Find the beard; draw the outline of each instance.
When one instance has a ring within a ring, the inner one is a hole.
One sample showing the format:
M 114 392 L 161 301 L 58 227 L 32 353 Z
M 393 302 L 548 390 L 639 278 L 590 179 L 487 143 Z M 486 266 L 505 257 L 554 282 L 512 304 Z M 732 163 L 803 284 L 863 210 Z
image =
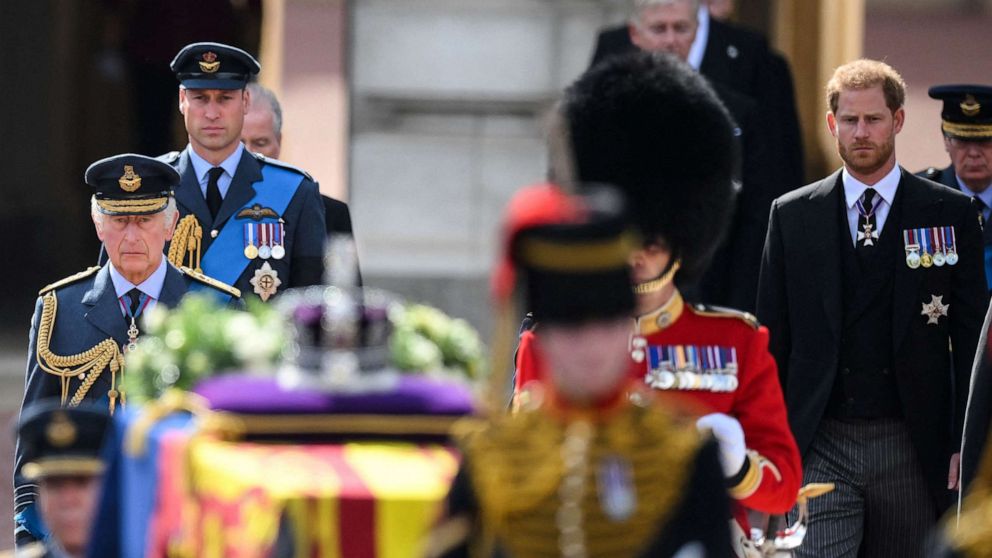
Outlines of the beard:
M 838 141 L 838 151 L 841 158 L 850 170 L 862 175 L 869 175 L 880 169 L 887 163 L 894 153 L 894 134 L 882 143 L 866 142 L 856 143 L 845 145 Z M 862 147 L 873 147 L 871 151 L 856 151 Z

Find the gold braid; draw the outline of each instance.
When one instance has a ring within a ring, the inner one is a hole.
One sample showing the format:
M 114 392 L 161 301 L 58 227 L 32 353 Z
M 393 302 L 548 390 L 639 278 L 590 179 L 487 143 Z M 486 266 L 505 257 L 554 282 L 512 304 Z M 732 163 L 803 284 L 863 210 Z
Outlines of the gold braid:
M 109 367 L 111 373 L 110 408 L 111 414 L 115 409 L 117 396 L 116 377 L 119 371 L 123 375 L 124 359 L 119 347 L 113 338 L 108 338 L 86 351 L 73 355 L 56 355 L 50 349 L 50 339 L 57 311 L 57 298 L 53 290 L 44 295 L 37 340 L 37 361 L 40 368 L 46 372 L 59 377 L 61 382 L 61 405 L 67 405 L 70 379 L 85 373 L 87 377 L 68 403 L 70 407 L 78 406 L 89 391 L 102 371 Z
M 202 228 L 194 215 L 190 214 L 180 220 L 175 229 L 168 253 L 168 261 L 178 268 L 186 265 L 201 274 L 200 253 L 202 238 Z

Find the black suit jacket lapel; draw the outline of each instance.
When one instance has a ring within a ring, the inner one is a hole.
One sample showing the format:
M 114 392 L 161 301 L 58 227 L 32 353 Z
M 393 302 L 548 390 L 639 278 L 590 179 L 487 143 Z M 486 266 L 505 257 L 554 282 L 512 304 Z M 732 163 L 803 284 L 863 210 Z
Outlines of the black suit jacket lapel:
M 793 234 L 806 235 L 810 243 L 808 254 L 810 258 L 809 269 L 814 270 L 819 280 L 820 292 L 811 294 L 822 301 L 828 324 L 835 336 L 839 336 L 842 318 L 841 306 L 842 300 L 841 285 L 840 250 L 837 240 L 841 238 L 838 226 L 837 211 L 843 202 L 840 170 L 820 182 L 810 195 L 810 203 L 807 207 L 804 222 L 808 224 L 808 229 L 801 231 L 793 231 Z
M 918 293 L 924 274 L 928 271 L 922 268 L 911 270 L 902 258 L 896 258 L 893 297 L 893 351 L 897 354 L 912 318 L 920 313 L 921 309 Z M 941 197 L 934 198 L 925 195 L 925 191 L 916 183 L 919 179 L 902 169 L 899 188 L 904 196 L 900 222 L 897 229 L 901 235 L 901 230 L 935 225 L 934 221 L 939 214 L 943 201 Z
M 710 20 L 706 46 L 699 70 L 704 75 L 716 82 L 729 83 L 732 77 L 725 59 L 728 43 L 725 29 L 720 22 L 711 17 Z
M 85 319 L 98 329 L 115 339 L 119 345 L 125 342 L 125 323 L 122 311 L 110 276 L 108 263 L 98 273 L 91 289 L 84 294 L 81 302 L 88 308 L 85 314 Z
M 212 225 L 212 221 L 209 210 L 200 187 L 198 178 L 191 163 L 187 147 L 178 160 L 177 170 L 181 177 L 181 182 L 175 190 L 175 196 L 177 203 L 193 214 L 204 228 L 209 230 Z M 209 245 L 209 240 L 204 237 L 204 243 Z
M 227 193 L 219 210 L 213 228 L 218 229 L 223 226 L 227 219 L 254 197 L 255 191 L 252 185 L 262 179 L 261 171 L 259 163 L 248 151 L 244 150 Z

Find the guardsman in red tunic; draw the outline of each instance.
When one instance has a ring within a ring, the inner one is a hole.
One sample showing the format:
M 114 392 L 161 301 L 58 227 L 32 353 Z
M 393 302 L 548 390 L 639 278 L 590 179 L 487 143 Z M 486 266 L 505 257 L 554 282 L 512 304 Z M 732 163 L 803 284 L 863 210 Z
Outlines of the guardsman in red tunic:
M 629 197 L 633 217 L 646 242 L 631 255 L 630 262 L 637 302 L 631 344 L 632 372 L 658 391 L 670 393 L 696 407 L 699 428 L 711 430 L 720 443 L 722 463 L 731 493 L 744 507 L 778 515 L 794 505 L 801 480 L 801 461 L 787 418 L 775 362 L 768 350 L 768 332 L 747 314 L 686 303 L 675 283 L 690 285 L 706 264 L 731 217 L 735 146 L 728 117 L 706 83 L 644 56 L 618 59 L 589 71 L 568 90 L 562 112 L 569 129 L 577 178 L 581 183 L 609 183 L 618 186 Z M 543 374 L 539 326 L 522 333 L 518 350 L 516 386 L 519 394 L 526 394 L 526 383 Z M 745 527 L 744 513 L 735 513 Z

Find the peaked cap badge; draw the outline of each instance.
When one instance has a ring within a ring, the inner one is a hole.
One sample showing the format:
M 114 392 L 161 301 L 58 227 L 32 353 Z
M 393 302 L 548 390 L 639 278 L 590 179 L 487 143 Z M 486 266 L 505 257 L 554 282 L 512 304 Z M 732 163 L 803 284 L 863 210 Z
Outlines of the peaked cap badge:
M 74 443 L 77 437 L 77 430 L 75 426 L 65 413 L 57 411 L 54 415 L 45 432 L 47 440 L 50 444 L 56 447 L 65 447 Z
M 217 54 L 211 51 L 207 51 L 202 54 L 201 59 L 198 63 L 201 70 L 206 73 L 214 73 L 218 71 L 221 63 L 217 59 Z
M 141 176 L 135 173 L 132 165 L 124 165 L 124 173 L 118 181 L 121 189 L 127 192 L 135 192 L 141 185 Z
M 965 116 L 974 117 L 981 111 L 981 104 L 977 102 L 973 95 L 967 94 L 964 101 L 959 104 L 962 111 Z

